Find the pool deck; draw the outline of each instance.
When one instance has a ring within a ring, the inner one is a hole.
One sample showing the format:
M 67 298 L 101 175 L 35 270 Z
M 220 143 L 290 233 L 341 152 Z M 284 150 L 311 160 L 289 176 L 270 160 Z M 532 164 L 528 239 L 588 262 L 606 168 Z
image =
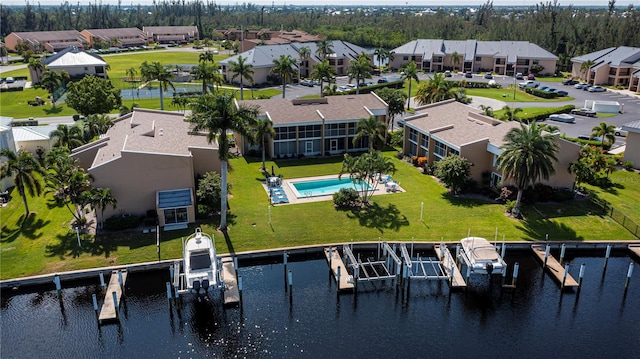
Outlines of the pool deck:
M 332 200 L 333 196 L 331 195 L 316 196 L 310 197 L 296 197 L 295 193 L 292 189 L 293 185 L 292 182 L 308 181 L 329 179 L 333 179 L 339 177 L 336 175 L 328 175 L 326 176 L 309 177 L 288 179 L 283 179 L 281 186 L 287 196 L 289 203 L 285 203 L 277 204 L 278 206 L 282 205 L 306 203 Z M 379 183 L 375 189 L 374 196 L 381 195 L 390 195 L 405 192 L 405 190 L 398 184 L 395 189 L 395 192 L 387 192 L 387 189 L 384 183 Z M 267 196 L 269 195 L 269 190 L 265 180 L 262 184 Z M 342 177 L 344 178 L 348 178 L 348 174 Z

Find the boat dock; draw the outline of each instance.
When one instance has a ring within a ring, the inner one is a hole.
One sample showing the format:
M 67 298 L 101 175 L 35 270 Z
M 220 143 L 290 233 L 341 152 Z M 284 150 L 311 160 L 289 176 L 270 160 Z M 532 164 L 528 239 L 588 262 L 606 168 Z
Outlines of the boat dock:
M 563 287 L 578 287 L 579 285 L 577 281 L 569 274 L 567 273 L 565 279 L 565 269 L 553 256 L 549 254 L 546 260 L 546 268 L 553 276 L 559 283 L 563 284 Z M 544 264 L 545 260 L 546 248 L 541 245 L 532 245 L 531 247 L 534 253 L 540 260 Z
M 639 258 L 640 258 L 640 244 L 629 244 L 628 247 L 629 250 Z
M 119 308 L 122 295 L 122 288 L 126 283 L 127 273 L 127 269 L 120 271 L 112 271 L 108 286 L 105 294 L 105 298 L 98 319 L 100 324 L 104 321 L 114 320 L 118 318 L 118 314 L 117 311 Z M 113 292 L 115 292 L 118 305 L 118 308 L 115 307 Z M 119 277 L 120 279 L 119 272 L 121 273 L 122 279 L 122 286 L 121 288 Z
M 222 269 L 223 273 L 222 277 L 224 281 L 224 304 L 229 305 L 236 304 L 240 302 L 240 297 L 237 278 L 235 265 L 232 257 L 224 257 L 222 260 Z
M 337 248 L 332 247 L 330 248 L 324 248 L 324 253 L 327 260 L 328 264 L 330 264 L 330 269 L 334 277 L 338 283 L 338 291 L 354 289 L 353 277 L 349 274 L 346 267 L 343 262 L 337 249 Z M 340 278 L 338 282 L 338 268 L 340 268 Z M 349 277 L 351 279 L 349 282 Z
M 437 257 L 441 264 L 443 269 L 448 276 L 450 276 L 450 288 L 466 288 L 466 283 L 458 268 L 452 255 L 448 248 L 444 245 L 438 245 L 437 243 L 434 247 Z M 450 272 L 453 270 L 453 273 Z

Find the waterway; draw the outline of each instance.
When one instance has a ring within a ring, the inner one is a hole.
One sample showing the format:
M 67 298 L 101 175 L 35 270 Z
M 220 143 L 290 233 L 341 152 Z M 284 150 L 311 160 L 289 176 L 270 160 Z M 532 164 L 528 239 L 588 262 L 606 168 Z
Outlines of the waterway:
M 557 283 L 542 271 L 540 264 L 528 253 L 506 254 L 510 269 L 516 260 L 521 264 L 516 290 L 501 289 L 499 279 L 489 282 L 482 276 L 472 277 L 468 291 L 450 292 L 446 283 L 413 280 L 409 288 L 402 291 L 392 282 L 361 283 L 357 294 L 336 294 L 335 283 L 330 279 L 326 262 L 319 258 L 291 258 L 288 265 L 293 274 L 293 293 L 291 301 L 284 284 L 284 268 L 282 263 L 240 263 L 239 272 L 245 281 L 242 308 L 222 308 L 216 295 L 209 301 L 184 301 L 180 304 L 171 304 L 167 298 L 165 284 L 169 276 L 165 271 L 129 274 L 121 323 L 98 326 L 91 303 L 91 295 L 100 292 L 97 278 L 63 290 L 61 301 L 52 287 L 2 293 L 0 357 L 5 358 L 85 358 L 94 357 L 117 358 L 145 357 L 164 358 L 222 358 L 235 357 L 258 358 L 440 358 L 503 357 L 536 358 L 545 357 L 636 358 L 640 340 L 640 274 L 636 273 L 625 293 L 624 285 L 629 264 L 633 259 L 623 256 L 610 258 L 605 272 L 603 254 L 598 257 L 589 255 L 568 256 L 571 274 L 577 278 L 580 264 L 586 263 L 586 275 L 580 292 L 561 292 Z

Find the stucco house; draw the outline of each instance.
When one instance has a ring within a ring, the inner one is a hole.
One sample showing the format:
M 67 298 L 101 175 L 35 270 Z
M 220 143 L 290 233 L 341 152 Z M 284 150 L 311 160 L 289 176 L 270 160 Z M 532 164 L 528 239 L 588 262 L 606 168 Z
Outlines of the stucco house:
M 165 230 L 183 228 L 188 224 L 195 221 L 195 199 L 196 177 L 210 171 L 220 172 L 217 143 L 209 144 L 205 134 L 191 133 L 189 122 L 185 121 L 184 114 L 135 108 L 133 112 L 118 118 L 103 138 L 73 150 L 71 155 L 79 160 L 80 165 L 94 178 L 93 187 L 110 188 L 117 201 L 117 209 L 105 208 L 105 218 L 115 215 L 144 215 L 150 211 L 158 213 L 159 223 Z
M 634 168 L 640 169 L 640 119 L 623 125 L 622 129 L 628 132 L 626 139 L 626 146 L 624 154 L 624 161 L 630 161 L 634 164 Z
M 452 100 L 448 100 L 416 108 L 415 115 L 405 118 L 403 146 L 404 155 L 426 157 L 429 165 L 433 165 L 445 156 L 456 154 L 467 159 L 472 163 L 471 170 L 471 178 L 481 183 L 484 173 L 490 174 L 490 186 L 499 187 L 503 182 L 503 174 L 498 169 L 498 157 L 503 151 L 504 137 L 512 129 L 520 126 L 519 122 L 504 122 L 483 115 L 482 112 L 470 106 Z M 558 135 L 555 140 L 559 147 L 557 154 L 558 160 L 555 164 L 555 174 L 543 183 L 555 188 L 573 188 L 576 176 L 568 171 L 570 163 L 578 160 L 580 147 L 575 143 L 562 139 Z
M 60 74 L 64 70 L 73 78 L 78 78 L 87 75 L 92 75 L 104 78 L 107 78 L 106 68 L 108 64 L 98 55 L 90 53 L 78 48 L 73 47 L 69 47 L 57 53 L 42 60 L 42 64 L 48 69 Z M 30 67 L 29 70 L 32 81 L 35 85 L 40 82 L 40 78 L 43 73 L 36 71 Z
M 5 45 L 8 50 L 15 51 L 18 44 L 23 42 L 28 44 L 31 50 L 38 52 L 44 51 L 53 52 L 59 51 L 69 47 L 83 48 L 85 44 L 85 40 L 81 33 L 76 30 L 65 30 L 61 31 L 48 31 L 26 32 L 12 32 L 4 38 Z
M 144 26 L 142 31 L 144 32 L 149 42 L 155 42 L 163 44 L 168 43 L 182 43 L 191 42 L 199 38 L 199 32 L 197 26 Z
M 110 44 L 110 46 L 123 47 L 143 46 L 148 44 L 147 37 L 143 31 L 135 27 L 133 28 L 120 28 L 98 29 L 86 29 L 80 32 L 84 37 L 89 47 L 93 47 L 96 42 L 105 42 Z
M 571 59 L 572 65 L 572 77 L 581 78 L 590 83 L 597 85 L 621 85 L 626 87 L 630 91 L 636 92 L 640 91 L 640 47 L 632 47 L 623 46 L 619 47 L 613 47 L 580 56 L 575 57 Z M 580 71 L 582 64 L 592 60 L 593 64 L 587 72 Z
M 540 73 L 555 73 L 557 65 L 558 57 L 535 44 L 525 41 L 489 41 L 467 40 L 417 39 L 394 49 L 394 59 L 390 61 L 389 66 L 394 69 L 398 69 L 413 60 L 420 69 L 427 72 L 441 72 L 447 70 L 458 70 L 464 72 L 478 72 L 489 71 L 499 75 L 508 75 L 512 76 L 518 73 L 529 74 L 533 65 L 540 65 L 543 69 Z M 455 52 L 460 56 L 459 62 L 455 62 L 452 56 Z
M 238 104 L 249 106 L 258 106 L 261 117 L 271 119 L 276 134 L 275 138 L 270 138 L 266 148 L 266 154 L 272 158 L 296 157 L 300 155 L 309 156 L 334 155 L 349 152 L 367 151 L 369 142 L 366 138 L 354 145 L 353 140 L 356 134 L 357 123 L 360 119 L 374 116 L 380 121 L 386 121 L 388 110 L 388 105 L 374 93 L 357 95 L 333 96 L 311 99 L 277 99 L 238 101 Z M 247 142 L 237 138 L 236 143 L 240 143 L 245 153 L 253 148 Z

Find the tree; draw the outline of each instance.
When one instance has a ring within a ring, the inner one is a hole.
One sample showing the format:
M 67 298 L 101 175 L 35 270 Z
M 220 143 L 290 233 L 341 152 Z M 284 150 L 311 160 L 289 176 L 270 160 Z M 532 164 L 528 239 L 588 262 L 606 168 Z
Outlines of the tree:
M 0 149 L 0 156 L 6 157 L 0 169 L 0 178 L 13 177 L 15 187 L 22 198 L 25 208 L 25 220 L 30 214 L 26 195 L 27 193 L 31 196 L 40 195 L 42 191 L 42 186 L 38 175 L 42 176 L 46 173 L 39 162 L 35 159 L 31 153 L 25 150 L 20 150 L 16 153 L 7 148 Z
M 267 118 L 263 119 L 258 119 L 255 123 L 252 129 L 254 133 L 253 137 L 254 141 L 260 144 L 262 151 L 262 169 L 265 170 L 265 163 L 266 141 L 266 136 L 275 137 L 276 133 L 273 127 L 272 121 Z
M 339 178 L 348 173 L 349 177 L 360 190 L 364 203 L 369 203 L 369 199 L 371 198 L 380 182 L 380 174 L 394 174 L 396 169 L 393 162 L 390 158 L 383 156 L 380 152 L 371 150 L 369 152 L 356 157 L 345 154 L 343 160 L 342 167 Z
M 336 75 L 334 68 L 330 65 L 328 60 L 324 59 L 319 63 L 313 64 L 313 69 L 311 74 L 311 78 L 320 81 L 321 97 L 323 97 L 323 84 L 326 78 L 331 84 Z
M 50 138 L 55 139 L 54 146 L 57 147 L 64 147 L 70 150 L 80 146 L 84 144 L 83 137 L 82 128 L 75 126 L 68 126 L 64 124 L 60 124 L 57 128 L 50 133 Z
M 483 113 L 485 116 L 494 117 L 494 113 L 492 108 L 491 106 L 479 105 L 479 107 L 483 112 Z
M 416 93 L 415 100 L 418 104 L 422 105 L 429 104 L 449 99 L 455 99 L 460 102 L 465 102 L 467 99 L 464 93 L 464 90 L 460 88 L 457 90 L 453 87 L 452 83 L 446 80 L 443 74 L 435 73 L 428 81 L 421 83 Z
M 63 205 L 68 209 L 75 219 L 77 225 L 86 223 L 84 208 L 91 203 L 91 178 L 79 165 L 77 159 L 67 156 L 60 156 L 59 152 L 55 160 L 48 163 L 48 170 L 45 178 L 46 186 L 46 193 L 51 193 L 54 199 L 58 205 Z
M 556 155 L 558 148 L 554 134 L 543 133 L 544 128 L 541 128 L 536 122 L 532 122 L 529 126 L 521 123 L 519 128 L 513 128 L 505 136 L 505 143 L 502 147 L 503 151 L 498 158 L 500 163 L 498 167 L 503 173 L 505 178 L 513 180 L 518 190 L 514 213 L 518 216 L 523 191 L 530 185 L 542 179 L 546 180 L 555 173 L 555 170 L 553 161 L 557 161 Z
M 349 79 L 349 84 L 354 78 L 356 81 L 356 94 L 359 94 L 359 90 L 360 84 L 363 79 L 372 77 L 372 71 L 369 59 L 366 54 L 360 54 L 356 60 L 350 62 L 350 65 L 347 72 Z
M 462 59 L 462 56 L 456 51 L 454 51 L 451 55 L 451 60 L 454 67 L 454 68 L 460 64 Z
M 522 108 L 511 108 L 508 106 L 504 106 L 502 109 L 504 112 L 500 119 L 504 121 L 520 121 L 518 114 L 523 111 Z
M 89 200 L 92 207 L 97 210 L 98 208 L 100 211 L 100 218 L 99 220 L 100 228 L 103 228 L 104 224 L 104 211 L 108 206 L 112 206 L 114 210 L 117 205 L 117 200 L 112 194 L 110 188 L 94 188 L 90 190 L 90 196 Z
M 411 89 L 412 85 L 412 81 L 414 80 L 419 83 L 417 66 L 414 61 L 410 61 L 404 69 L 402 75 L 402 79 L 405 80 L 409 80 L 408 92 L 407 99 L 407 109 L 411 108 L 410 107 Z
M 374 50 L 374 57 L 375 55 L 378 59 L 378 67 L 380 68 L 382 67 L 382 63 L 387 59 L 389 51 L 381 47 L 380 47 Z
M 203 204 L 212 209 L 217 209 L 219 204 L 221 203 L 222 183 L 221 177 L 218 173 L 211 171 L 213 172 L 207 172 L 203 177 L 199 179 L 196 194 L 200 203 Z M 227 184 L 227 191 L 231 188 L 231 184 Z
M 298 68 L 298 79 L 302 78 L 301 77 L 301 70 L 303 66 L 310 57 L 311 55 L 311 51 L 309 47 L 307 46 L 303 46 L 298 50 L 299 53 L 299 57 L 301 62 Z
M 592 127 L 592 133 L 590 137 L 592 139 L 596 137 L 600 137 L 602 144 L 608 143 L 610 145 L 615 142 L 615 125 L 607 125 L 607 123 L 603 121 L 599 125 Z
M 471 163 L 466 159 L 457 155 L 449 155 L 440 160 L 436 165 L 435 176 L 439 178 L 453 193 L 457 193 L 467 181 L 470 176 Z
M 595 64 L 594 60 L 589 59 L 581 63 L 580 68 L 580 73 L 583 74 L 583 77 L 588 83 L 589 79 L 589 74 L 590 70 Z
M 220 228 L 225 231 L 227 227 L 226 217 L 227 207 L 227 163 L 229 155 L 230 144 L 227 135 L 227 131 L 230 130 L 246 137 L 250 136 L 249 128 L 255 122 L 259 113 L 258 109 L 244 105 L 235 106 L 234 98 L 232 93 L 224 93 L 217 95 L 204 95 L 196 99 L 196 101 L 190 104 L 192 110 L 192 114 L 188 119 L 192 126 L 192 130 L 196 132 L 205 131 L 206 133 L 208 142 L 212 143 L 217 137 L 219 158 L 221 162 L 222 191 L 221 196 L 221 217 Z
M 322 59 L 326 59 L 329 55 L 333 53 L 333 42 L 327 38 L 324 38 L 316 42 L 316 55 Z
M 206 62 L 201 61 L 196 67 L 192 68 L 192 72 L 191 72 L 195 79 L 202 80 L 202 94 L 207 94 L 207 84 L 209 81 L 213 81 L 213 78 L 217 72 L 217 68 L 214 64 L 210 64 Z
M 380 149 L 383 147 L 385 139 L 384 134 L 386 131 L 386 125 L 376 119 L 375 115 L 368 118 L 363 118 L 358 121 L 356 129 L 357 132 L 353 139 L 354 147 L 360 141 L 364 138 L 368 138 L 369 150 L 372 151 L 376 147 Z
M 159 81 L 159 90 L 161 110 L 164 110 L 164 94 L 170 86 L 175 91 L 175 87 L 171 81 L 174 77 L 171 71 L 167 70 L 169 69 L 158 62 L 154 62 L 152 65 L 152 69 L 153 79 Z
M 376 93 L 383 101 L 387 103 L 388 107 L 387 111 L 388 115 L 387 117 L 390 123 L 390 128 L 393 129 L 395 116 L 404 113 L 404 104 L 406 100 L 407 96 L 402 90 L 394 89 L 387 87 L 381 89 L 376 91 Z M 388 131 L 388 129 L 385 133 L 385 144 L 387 143 L 386 139 Z M 387 123 L 387 130 L 389 127 L 389 123 Z
M 289 55 L 280 55 L 279 59 L 273 59 L 274 66 L 272 68 L 270 72 L 279 75 L 282 81 L 282 86 L 283 92 L 282 96 L 285 98 L 286 85 L 291 77 L 295 76 L 296 72 L 294 68 L 295 64 L 295 60 Z
M 207 50 L 205 51 L 199 55 L 199 62 L 201 63 L 206 62 L 204 63 L 209 62 L 213 64 L 215 61 L 214 55 L 213 51 L 209 50 Z
M 52 102 L 52 106 L 55 107 L 55 91 L 62 86 L 62 79 L 60 75 L 54 71 L 48 70 L 43 73 L 40 82 L 41 87 L 45 89 L 50 94 Z
M 122 104 L 120 90 L 114 88 L 110 81 L 96 76 L 86 76 L 79 81 L 69 84 L 67 93 L 66 104 L 82 115 L 87 116 L 93 114 L 104 113 L 108 113 L 113 109 L 119 108 Z
M 132 84 L 131 95 L 133 99 L 133 95 L 134 85 L 137 73 L 137 69 L 135 67 L 131 67 L 127 69 L 126 69 L 125 73 L 128 78 L 128 81 Z
M 29 68 L 32 82 L 34 85 L 39 83 L 41 79 L 41 77 L 44 72 L 46 68 L 42 62 L 40 58 L 33 57 L 29 59 L 28 68 Z
M 245 78 L 248 82 L 253 82 L 253 77 L 254 72 L 253 67 L 251 64 L 244 62 L 248 59 L 242 57 L 242 55 L 238 55 L 237 61 L 229 61 L 230 66 L 230 70 L 233 75 L 232 77 L 232 81 L 236 79 L 236 77 L 240 77 L 240 95 L 242 101 L 243 99 L 243 82 Z

